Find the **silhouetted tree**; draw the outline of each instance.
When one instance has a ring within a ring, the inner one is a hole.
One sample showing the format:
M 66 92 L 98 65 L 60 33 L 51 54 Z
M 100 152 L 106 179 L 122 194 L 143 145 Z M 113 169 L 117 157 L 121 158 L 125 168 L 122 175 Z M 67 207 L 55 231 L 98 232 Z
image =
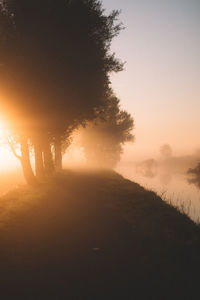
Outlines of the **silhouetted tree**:
M 192 176 L 190 177 L 192 178 L 189 178 L 187 179 L 189 183 L 196 185 L 200 190 L 200 161 L 195 168 L 192 168 L 188 169 L 187 173 Z
M 134 137 L 132 131 L 134 127 L 134 123 L 133 119 L 130 114 L 125 111 L 120 109 L 119 100 L 113 93 L 110 93 L 103 107 L 99 110 L 97 110 L 95 119 L 87 124 L 86 128 L 82 128 L 80 131 L 80 145 L 83 147 L 86 158 L 91 162 L 98 165 L 105 167 L 114 167 L 119 160 L 121 155 L 123 152 L 123 146 L 126 142 L 133 141 Z
M 1 10 L 0 21 L 1 26 L 0 31 L 0 47 L 2 51 L 0 55 L 1 69 L 0 68 L 1 89 L 6 100 L 3 104 L 4 111 L 9 115 L 18 133 L 20 141 L 22 135 L 27 145 L 31 142 L 35 151 L 36 173 L 41 178 L 44 173 L 48 174 L 52 172 L 54 168 L 52 153 L 52 147 L 54 143 L 56 170 L 62 169 L 62 146 L 72 129 L 81 123 L 94 117 L 94 109 L 99 107 L 105 99 L 109 88 L 109 74 L 113 71 L 118 71 L 122 70 L 122 65 L 110 51 L 110 45 L 113 37 L 117 35 L 121 28 L 120 24 L 114 25 L 118 15 L 118 11 L 113 11 L 110 15 L 106 16 L 100 2 L 96 0 L 50 0 L 46 1 L 32 0 L 13 0 L 4 2 Z
M 172 149 L 170 145 L 169 144 L 165 144 L 161 146 L 160 149 L 160 153 L 162 157 L 162 158 L 166 159 L 171 157 L 172 155 Z
M 33 185 L 37 184 L 36 178 L 35 177 L 31 166 L 30 155 L 30 146 L 26 137 L 21 134 L 20 137 L 12 132 L 12 135 L 11 133 L 7 133 L 7 134 L 4 139 L 5 139 L 15 157 L 20 160 L 22 166 L 23 174 L 25 179 L 28 184 Z

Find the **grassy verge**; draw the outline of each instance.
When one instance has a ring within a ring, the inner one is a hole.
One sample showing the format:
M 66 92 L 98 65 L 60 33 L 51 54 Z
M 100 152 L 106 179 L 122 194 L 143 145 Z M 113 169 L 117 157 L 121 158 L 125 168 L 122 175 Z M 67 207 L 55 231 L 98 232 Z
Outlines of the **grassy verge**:
M 187 299 L 195 296 L 200 264 L 200 229 L 186 216 L 173 207 L 166 203 L 157 195 L 111 171 L 81 172 L 67 171 L 50 179 L 45 183 L 35 188 L 22 187 L 10 192 L 1 199 L 0 219 L 1 223 L 0 238 L 0 264 L 2 275 L 1 286 L 10 293 L 9 297 L 12 297 L 12 293 L 19 294 L 21 299 L 92 299 L 170 299 Z M 6 293 L 3 299 L 14 299 L 7 297 Z

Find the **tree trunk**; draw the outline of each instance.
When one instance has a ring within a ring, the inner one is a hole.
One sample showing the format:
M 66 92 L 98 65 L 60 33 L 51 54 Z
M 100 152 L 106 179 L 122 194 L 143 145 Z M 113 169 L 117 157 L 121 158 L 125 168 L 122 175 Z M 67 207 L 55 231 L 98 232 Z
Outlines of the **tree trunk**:
M 35 160 L 35 168 L 36 178 L 40 179 L 44 178 L 45 173 L 44 170 L 43 157 L 42 152 L 42 148 L 40 143 L 38 142 L 40 141 L 35 141 L 34 144 Z
M 37 182 L 35 177 L 31 166 L 30 159 L 29 147 L 27 138 L 23 137 L 21 139 L 21 159 L 20 159 L 23 171 L 24 177 L 27 183 L 31 185 L 35 185 Z
M 58 170 L 58 172 L 62 170 L 62 154 L 61 143 L 61 139 L 60 135 L 59 135 L 55 137 L 55 142 L 54 146 L 55 150 L 55 166 L 57 172 Z
M 44 138 L 43 143 L 43 152 L 44 166 L 46 175 L 51 175 L 54 171 L 54 166 L 52 154 L 51 150 L 51 146 L 47 138 Z

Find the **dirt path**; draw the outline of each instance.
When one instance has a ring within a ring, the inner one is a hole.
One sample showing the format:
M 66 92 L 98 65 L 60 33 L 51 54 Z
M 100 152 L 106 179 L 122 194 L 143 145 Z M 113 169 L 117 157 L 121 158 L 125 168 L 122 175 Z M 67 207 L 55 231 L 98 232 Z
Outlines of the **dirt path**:
M 0 269 L 1 279 L 0 283 L 2 299 L 103 299 L 196 299 L 195 294 L 197 290 L 200 261 L 200 235 L 199 228 L 187 218 L 166 204 L 154 194 L 112 172 L 90 173 L 84 173 L 67 172 L 34 189 L 22 188 L 7 195 L 2 201 L 12 201 L 16 211 L 12 209 L 4 213 L 1 221 L 3 225 L 0 234 Z

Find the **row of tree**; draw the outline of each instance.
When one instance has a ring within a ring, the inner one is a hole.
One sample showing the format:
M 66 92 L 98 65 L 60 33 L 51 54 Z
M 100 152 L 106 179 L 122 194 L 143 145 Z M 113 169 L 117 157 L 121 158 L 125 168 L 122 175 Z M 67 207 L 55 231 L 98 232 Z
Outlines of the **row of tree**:
M 86 159 L 94 166 L 108 167 L 112 168 L 115 167 L 120 158 L 123 151 L 123 145 L 127 142 L 133 141 L 134 137 L 132 131 L 134 127 L 134 123 L 133 119 L 130 114 L 125 111 L 120 109 L 120 101 L 115 95 L 111 93 L 107 99 L 106 103 L 96 114 L 94 120 L 88 122 L 87 126 L 79 129 L 79 141 L 78 145 L 82 147 Z
M 1 2 L 0 21 L 0 79 L 1 85 L 0 90 L 1 96 L 0 111 L 7 116 L 10 126 L 10 134 L 9 143 L 14 154 L 20 159 L 26 181 L 32 185 L 45 176 L 52 174 L 55 170 L 59 171 L 62 167 L 62 151 L 68 143 L 72 131 L 79 126 L 84 125 L 89 121 L 100 116 L 109 106 L 113 102 L 115 108 L 119 110 L 119 103 L 112 96 L 109 77 L 111 72 L 117 72 L 123 69 L 123 65 L 110 51 L 111 40 L 120 32 L 122 26 L 117 22 L 119 11 L 113 11 L 110 15 L 105 14 L 100 2 L 96 0 L 48 0 L 44 1 L 38 0 L 5 0 Z M 32 169 L 30 161 L 30 146 L 34 149 L 35 165 L 35 175 Z M 17 153 L 16 144 L 20 145 L 20 153 Z M 130 117 L 129 130 L 133 124 Z M 122 119 L 125 112 L 121 112 Z

